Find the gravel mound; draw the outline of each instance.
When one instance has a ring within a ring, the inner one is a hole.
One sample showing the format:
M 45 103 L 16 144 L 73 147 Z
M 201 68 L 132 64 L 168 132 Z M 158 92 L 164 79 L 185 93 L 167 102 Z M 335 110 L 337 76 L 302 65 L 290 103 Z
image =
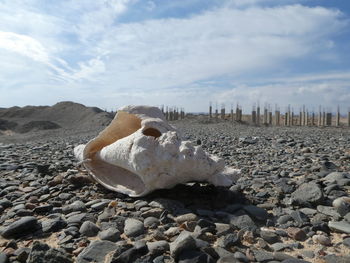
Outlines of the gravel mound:
M 106 112 L 96 107 L 87 107 L 81 104 L 67 101 L 64 102 L 60 102 L 52 106 L 28 106 L 22 107 L 0 108 L 0 131 L 4 131 L 0 135 L 0 141 L 5 142 L 25 141 L 29 139 L 39 139 L 65 136 L 69 134 L 75 133 L 75 131 L 100 131 L 104 126 L 108 125 L 113 118 L 113 114 Z M 11 136 L 5 136 L 5 131 L 9 134 Z M 29 132 L 31 134 L 24 135 Z
M 53 122 L 49 121 L 31 121 L 17 128 L 16 131 L 20 133 L 26 133 L 31 131 L 44 130 L 48 130 L 61 128 L 61 126 Z
M 77 169 L 73 153 L 73 147 L 96 136 L 95 132 L 74 134 L 64 137 L 51 137 L 43 141 L 31 140 L 14 144 L 0 144 L 0 257 L 11 262 L 35 262 L 39 258 L 58 258 L 56 262 L 220 262 L 256 262 L 260 263 L 275 262 L 302 262 L 317 263 L 350 262 L 350 129 L 345 128 L 287 127 L 256 127 L 225 122 L 205 124 L 194 119 L 172 122 L 187 140 L 202 146 L 205 150 L 224 158 L 225 162 L 242 170 L 241 178 L 229 188 L 215 187 L 209 184 L 193 183 L 156 191 L 144 197 L 134 198 L 110 191 L 90 181 L 85 173 Z M 61 255 L 67 261 L 57 261 Z

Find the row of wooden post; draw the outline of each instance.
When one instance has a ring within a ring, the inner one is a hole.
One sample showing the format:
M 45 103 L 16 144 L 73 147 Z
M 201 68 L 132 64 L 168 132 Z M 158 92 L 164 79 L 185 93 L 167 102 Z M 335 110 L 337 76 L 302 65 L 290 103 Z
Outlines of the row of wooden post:
M 164 115 L 166 119 L 166 120 L 171 121 L 182 119 L 186 118 L 185 117 L 185 112 L 184 108 L 170 107 L 162 105 L 161 108 L 161 110 Z
M 265 106 L 262 113 L 261 112 L 260 106 L 254 106 L 250 118 L 250 122 L 256 125 L 272 125 L 281 126 L 282 124 L 285 126 L 296 126 L 294 125 L 303 126 L 333 126 L 333 117 L 332 112 L 319 109 L 317 116 L 314 112 L 310 112 L 304 107 L 300 110 L 299 115 L 295 115 L 293 109 L 291 109 L 289 105 L 287 109 L 284 114 L 281 115 L 280 109 L 277 106 L 273 116 L 271 108 Z M 237 104 L 235 114 L 233 108 L 231 107 L 230 117 L 231 121 L 242 122 L 242 107 Z M 213 117 L 213 109 L 210 103 L 209 110 L 209 120 L 214 118 L 217 120 L 219 119 L 219 115 L 217 106 L 215 110 L 215 114 Z M 341 126 L 340 119 L 340 109 L 338 106 L 335 116 L 334 126 Z M 220 119 L 226 119 L 225 108 L 222 104 L 220 115 Z M 347 118 L 347 122 L 345 125 L 350 127 L 350 109 L 349 109 Z

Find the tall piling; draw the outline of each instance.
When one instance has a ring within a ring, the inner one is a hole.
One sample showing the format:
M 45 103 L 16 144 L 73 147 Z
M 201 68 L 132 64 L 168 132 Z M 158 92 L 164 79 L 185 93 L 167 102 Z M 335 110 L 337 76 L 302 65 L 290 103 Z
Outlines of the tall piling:
M 257 110 L 256 123 L 259 127 L 260 123 L 260 107 L 258 103 Z
M 335 126 L 339 127 L 340 125 L 340 108 L 338 104 L 336 115 Z
M 251 118 L 252 123 L 253 123 L 255 126 L 257 122 L 256 117 L 257 119 L 256 113 L 257 115 L 256 110 L 256 108 L 254 104 L 252 111 Z
M 221 115 L 221 119 L 225 119 L 225 106 L 223 103 L 221 106 L 221 113 L 220 111 Z
M 212 104 L 210 101 L 209 110 L 209 119 L 212 119 Z

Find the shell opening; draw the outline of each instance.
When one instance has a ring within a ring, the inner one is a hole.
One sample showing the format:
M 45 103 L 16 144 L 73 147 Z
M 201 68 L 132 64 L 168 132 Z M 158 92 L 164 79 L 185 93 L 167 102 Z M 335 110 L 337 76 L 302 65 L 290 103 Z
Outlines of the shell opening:
M 155 138 L 157 138 L 161 136 L 161 132 L 158 130 L 154 128 L 148 128 L 146 129 L 145 129 L 142 133 L 147 136 L 151 136 Z

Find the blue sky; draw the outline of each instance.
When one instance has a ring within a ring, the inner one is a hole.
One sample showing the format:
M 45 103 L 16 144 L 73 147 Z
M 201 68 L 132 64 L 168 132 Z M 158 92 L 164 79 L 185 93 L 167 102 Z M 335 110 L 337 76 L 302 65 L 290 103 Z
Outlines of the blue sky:
M 55 1 L 37 0 L 0 0 L 0 107 L 35 105 L 51 105 L 64 100 L 69 100 L 110 110 L 129 104 L 165 105 L 183 107 L 188 111 L 206 111 L 210 101 L 214 104 L 225 104 L 227 109 L 239 102 L 247 112 L 254 103 L 277 105 L 283 110 L 289 104 L 298 110 L 304 103 L 310 110 L 318 109 L 319 104 L 334 111 L 338 104 L 344 113 L 350 106 L 350 2 L 343 0 L 183 0 L 59 0 Z

